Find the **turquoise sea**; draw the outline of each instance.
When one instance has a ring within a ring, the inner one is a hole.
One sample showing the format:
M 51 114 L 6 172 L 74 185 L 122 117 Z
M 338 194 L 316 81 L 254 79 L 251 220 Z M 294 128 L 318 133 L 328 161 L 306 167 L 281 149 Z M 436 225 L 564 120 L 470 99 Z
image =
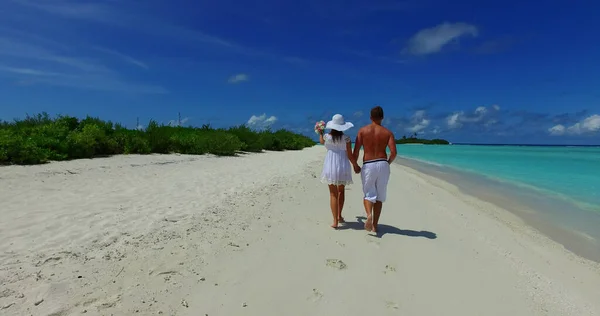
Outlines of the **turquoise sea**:
M 575 253 L 600 263 L 600 147 L 532 146 L 432 145 L 397 145 L 399 163 L 447 181 L 457 186 L 460 190 L 502 207 L 518 215 L 529 224 Z
M 600 212 L 600 147 L 536 146 L 502 146 L 458 145 L 438 146 L 426 145 L 397 145 L 398 156 L 413 159 L 463 171 L 472 172 L 519 186 L 523 186 L 570 201 L 585 209 Z

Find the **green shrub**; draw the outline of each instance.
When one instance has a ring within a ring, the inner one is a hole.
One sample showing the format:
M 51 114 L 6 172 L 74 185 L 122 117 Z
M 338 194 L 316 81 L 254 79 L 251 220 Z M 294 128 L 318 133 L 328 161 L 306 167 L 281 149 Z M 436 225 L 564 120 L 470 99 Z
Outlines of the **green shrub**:
M 11 122 L 0 122 L 0 164 L 38 164 L 53 160 L 63 160 L 119 154 L 146 154 L 153 153 L 212 154 L 231 157 L 240 151 L 259 152 L 266 150 L 296 150 L 316 145 L 310 138 L 286 130 L 270 131 L 255 131 L 243 125 L 225 129 L 215 129 L 206 124 L 199 128 L 165 126 L 151 120 L 146 130 L 130 130 L 112 122 L 90 117 L 80 120 L 74 117 L 62 116 L 52 119 L 45 113 L 44 113 Z
M 21 137 L 15 135 L 13 131 L 6 129 L 0 129 L 0 164 L 8 164 L 12 162 L 12 157 L 16 148 L 16 143 L 21 142 Z
M 104 136 L 101 129 L 97 126 L 89 125 L 80 130 L 73 131 L 67 136 L 68 152 L 69 157 L 74 158 L 92 158 L 96 153 L 96 148 L 99 147 L 99 140 L 101 141 Z
M 181 128 L 180 132 L 171 134 L 168 147 L 171 152 L 176 152 L 184 154 L 195 154 L 200 155 L 204 154 L 209 153 L 208 139 L 204 133 L 197 133 L 192 130 Z
M 0 147 L 0 165 L 4 164 L 8 164 L 9 160 L 8 154 L 8 150 L 5 148 L 1 146 Z
M 273 133 L 274 132 L 269 131 L 265 131 L 261 133 L 264 143 L 264 147 L 268 150 L 278 151 L 287 150 L 299 150 L 308 147 L 314 146 L 315 142 L 309 138 L 305 136 L 293 133 L 283 129 L 281 129 Z
M 50 155 L 48 149 L 40 148 L 31 137 L 24 137 L 20 135 L 11 134 L 4 131 L 0 131 L 0 158 L 3 164 L 12 163 L 24 165 L 46 163 Z
M 241 150 L 249 152 L 261 152 L 265 147 L 264 141 L 260 133 L 255 132 L 246 126 L 240 124 L 240 126 L 229 128 L 228 132 L 236 136 L 242 142 L 242 146 Z
M 157 122 L 152 120 L 146 129 L 146 136 L 148 140 L 152 153 L 160 153 L 165 154 L 170 152 L 171 148 L 171 137 L 174 128 L 169 126 L 159 126 Z
M 142 131 L 117 128 L 114 134 L 114 138 L 115 142 L 120 154 L 148 154 L 152 152 L 150 144 L 147 138 Z
M 206 138 L 208 141 L 208 152 L 216 155 L 227 156 L 231 156 L 235 155 L 239 151 L 240 151 L 244 144 L 238 137 L 232 134 L 226 132 L 217 131 L 206 134 Z

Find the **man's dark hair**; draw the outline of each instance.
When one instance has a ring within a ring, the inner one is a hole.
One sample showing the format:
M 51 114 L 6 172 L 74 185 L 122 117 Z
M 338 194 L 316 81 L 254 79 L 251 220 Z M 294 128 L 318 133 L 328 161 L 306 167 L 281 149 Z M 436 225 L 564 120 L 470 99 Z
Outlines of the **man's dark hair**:
M 381 120 L 384 118 L 384 114 L 383 110 L 381 106 L 376 106 L 371 109 L 370 114 L 371 119 L 376 120 Z

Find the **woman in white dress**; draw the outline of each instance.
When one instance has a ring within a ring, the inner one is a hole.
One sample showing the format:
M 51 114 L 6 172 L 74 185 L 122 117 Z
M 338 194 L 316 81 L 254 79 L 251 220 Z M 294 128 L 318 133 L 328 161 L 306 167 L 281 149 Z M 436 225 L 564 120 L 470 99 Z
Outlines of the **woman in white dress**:
M 330 204 L 333 220 L 332 228 L 337 228 L 339 223 L 345 223 L 342 214 L 345 198 L 345 186 L 353 183 L 352 176 L 352 167 L 358 168 L 356 160 L 353 156 L 350 137 L 343 133 L 354 125 L 349 122 L 345 122 L 342 115 L 336 114 L 326 125 L 325 129 L 330 129 L 330 133 L 320 133 L 320 143 L 325 145 L 327 152 L 324 162 L 321 177 L 321 182 L 328 184 L 330 195 Z

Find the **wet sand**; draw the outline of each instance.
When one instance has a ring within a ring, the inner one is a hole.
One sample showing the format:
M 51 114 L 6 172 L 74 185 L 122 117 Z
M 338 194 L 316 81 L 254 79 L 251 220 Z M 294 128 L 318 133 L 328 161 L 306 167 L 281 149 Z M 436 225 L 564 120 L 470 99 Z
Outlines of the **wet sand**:
M 582 208 L 576 204 L 552 195 L 526 187 L 516 185 L 468 172 L 461 171 L 447 167 L 434 165 L 410 159 L 398 158 L 396 163 L 444 181 L 459 189 L 463 193 L 493 204 L 516 215 L 528 224 L 576 254 L 599 263 L 600 260 L 600 213 Z

